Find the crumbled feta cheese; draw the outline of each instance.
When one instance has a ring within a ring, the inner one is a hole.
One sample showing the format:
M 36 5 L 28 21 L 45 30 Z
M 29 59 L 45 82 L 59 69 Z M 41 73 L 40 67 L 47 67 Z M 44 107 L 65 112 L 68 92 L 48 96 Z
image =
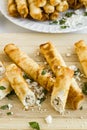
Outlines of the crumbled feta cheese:
M 70 53 L 66 53 L 66 56 L 69 57 L 72 55 Z
M 10 111 L 13 106 L 10 104 L 8 104 L 8 108 Z
M 45 120 L 47 124 L 51 124 L 52 123 L 52 119 L 53 120 L 51 115 L 48 115 L 45 119 Z
M 76 69 L 78 68 L 74 65 L 72 65 L 68 67 L 74 71 L 78 70 Z
M 39 107 L 40 105 L 41 107 L 40 100 L 37 100 L 36 103 Z

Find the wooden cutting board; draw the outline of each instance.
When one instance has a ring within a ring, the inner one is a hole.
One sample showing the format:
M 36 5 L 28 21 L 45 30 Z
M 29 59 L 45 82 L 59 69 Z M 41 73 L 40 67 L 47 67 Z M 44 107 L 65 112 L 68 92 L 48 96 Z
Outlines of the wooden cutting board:
M 13 113 L 13 115 L 7 115 L 8 110 L 0 110 L 0 130 L 31 130 L 31 129 L 28 124 L 28 122 L 32 121 L 36 121 L 40 124 L 41 130 L 75 130 L 83 130 L 83 129 L 87 130 L 87 101 L 86 97 L 85 100 L 83 103 L 83 109 L 81 110 L 66 110 L 64 114 L 62 115 L 61 115 L 52 108 L 50 104 L 50 98 L 45 100 L 46 101 L 42 104 L 41 111 L 38 110 L 38 107 L 36 107 L 32 109 L 31 108 L 27 111 L 24 110 L 22 105 L 18 99 L 14 94 L 12 97 L 11 95 L 11 99 L 8 99 L 7 97 L 0 101 L 0 106 L 4 105 L 9 103 L 13 105 L 12 109 L 11 110 Z M 36 50 L 39 48 L 39 45 L 48 41 L 54 42 L 53 43 L 59 51 L 63 57 L 67 65 L 76 65 L 80 67 L 80 65 L 77 57 L 75 53 L 73 48 L 73 44 L 79 40 L 83 39 L 87 44 L 87 35 L 85 34 L 48 34 L 32 33 L 28 33 L 26 34 L 22 33 L 20 34 L 0 34 L 0 60 L 3 61 L 4 64 L 6 64 L 10 63 L 10 59 L 6 56 L 3 50 L 4 46 L 9 43 L 14 43 L 17 45 L 31 57 L 36 61 L 39 62 L 41 62 L 39 57 L 35 55 Z M 50 115 L 53 117 L 53 123 L 48 125 L 45 121 L 45 118 L 49 115 Z M 67 52 L 68 53 L 72 53 L 70 57 L 66 57 Z

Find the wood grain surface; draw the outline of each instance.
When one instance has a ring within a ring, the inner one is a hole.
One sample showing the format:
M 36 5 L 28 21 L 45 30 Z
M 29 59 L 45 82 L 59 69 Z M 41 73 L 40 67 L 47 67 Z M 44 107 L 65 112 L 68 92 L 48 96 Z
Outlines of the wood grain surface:
M 16 95 L 12 95 L 10 100 L 7 97 L 0 101 L 0 106 L 7 104 L 12 104 L 13 106 L 11 110 L 13 113 L 13 115 L 7 115 L 8 110 L 0 110 L 0 130 L 33 130 L 29 127 L 28 122 L 33 121 L 37 121 L 40 125 L 41 130 L 83 130 L 87 130 L 87 100 L 86 97 L 83 103 L 82 102 L 83 108 L 82 110 L 72 110 L 66 109 L 65 113 L 62 115 L 61 115 L 52 108 L 50 104 L 50 96 L 46 99 L 44 103 L 42 103 L 41 110 L 40 112 L 38 108 L 38 107 L 31 108 L 27 111 L 25 111 L 22 105 Z M 41 62 L 41 58 L 40 57 L 35 55 L 36 50 L 39 48 L 39 45 L 48 41 L 54 42 L 53 43 L 59 51 L 63 57 L 67 65 L 75 65 L 81 68 L 80 64 L 76 55 L 74 51 L 73 44 L 79 40 L 83 39 L 87 44 L 87 35 L 85 34 L 51 34 L 29 33 L 25 33 L 27 34 L 21 33 L 22 34 L 17 33 L 19 34 L 0 34 L 0 60 L 6 65 L 10 63 L 11 63 L 11 61 L 5 54 L 3 50 L 4 46 L 9 43 L 14 43 L 24 51 L 32 58 L 37 62 L 39 63 Z M 53 116 L 53 120 L 52 124 L 48 124 L 45 122 L 45 118 L 49 115 Z M 66 53 L 71 53 L 71 55 L 70 57 L 66 57 Z

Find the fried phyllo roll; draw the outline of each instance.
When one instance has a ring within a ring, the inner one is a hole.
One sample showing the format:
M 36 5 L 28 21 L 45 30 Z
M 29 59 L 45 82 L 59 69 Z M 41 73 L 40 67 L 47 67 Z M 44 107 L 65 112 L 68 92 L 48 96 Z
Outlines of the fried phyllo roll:
M 8 80 L 6 77 L 2 77 L 4 78 L 0 79 L 0 101 L 2 99 L 9 94 L 12 90 L 12 89 Z
M 34 3 L 32 3 L 29 5 L 30 15 L 33 19 L 40 20 L 42 19 L 42 12 L 41 8 L 37 7 Z
M 54 6 L 55 6 L 61 3 L 61 0 L 50 0 L 50 4 Z
M 54 12 L 55 8 L 56 7 L 52 6 L 49 2 L 47 3 L 46 4 L 43 8 L 46 14 L 47 12 L 49 14 Z
M 81 1 L 83 0 L 67 0 L 68 3 L 70 8 L 74 9 L 78 9 L 82 7 L 83 7 L 83 3 Z
M 18 17 L 19 15 L 18 11 L 17 10 L 17 6 L 15 2 L 15 0 L 8 0 L 8 11 L 10 15 L 14 17 Z
M 26 82 L 23 78 L 22 76 L 22 72 L 15 64 L 11 64 L 7 66 L 6 69 L 6 76 L 7 76 L 9 81 L 11 85 L 11 86 L 20 100 L 24 106 L 33 106 L 35 103 L 35 96 L 33 92 L 31 90 Z
M 61 113 L 63 113 L 65 109 L 66 104 L 69 91 L 71 82 L 72 80 L 73 74 L 74 72 L 70 69 L 67 67 L 60 67 L 58 70 L 58 74 L 57 75 L 55 84 L 52 92 L 51 99 L 51 104 L 55 110 Z
M 50 74 L 47 73 L 43 74 L 43 69 L 32 59 L 26 54 L 19 49 L 16 45 L 12 44 L 9 44 L 5 46 L 4 50 L 7 55 L 17 64 L 20 68 L 32 78 L 36 81 L 42 86 L 49 91 L 53 88 L 54 84 L 54 82 L 55 82 L 53 78 L 51 78 Z
M 48 42 L 47 43 L 40 45 L 40 50 L 42 54 L 43 54 L 50 66 L 52 70 L 56 76 L 57 78 L 58 72 L 58 68 L 61 66 L 66 66 L 66 65 L 62 57 L 58 51 L 57 50 L 52 43 Z M 74 78 L 73 77 L 69 92 L 67 103 L 69 107 L 73 109 L 77 109 L 79 106 L 84 97 L 81 91 L 81 90 L 78 85 Z
M 21 16 L 21 17 L 26 18 L 28 14 L 28 12 L 27 1 L 25 0 L 15 0 L 17 5 L 17 9 L 19 13 Z
M 36 0 L 35 3 L 37 7 L 41 7 L 45 6 L 45 5 L 47 1 L 48 0 Z
M 59 16 L 59 12 L 55 11 L 49 15 L 49 19 L 52 20 L 56 20 Z
M 80 62 L 82 66 L 84 72 L 87 78 L 87 46 L 83 40 L 81 40 L 76 43 L 75 44 L 75 50 L 79 59 Z
M 69 6 L 67 1 L 65 0 L 61 2 L 59 2 L 61 3 L 56 6 L 56 10 L 59 12 L 63 12 L 67 10 L 68 10 Z

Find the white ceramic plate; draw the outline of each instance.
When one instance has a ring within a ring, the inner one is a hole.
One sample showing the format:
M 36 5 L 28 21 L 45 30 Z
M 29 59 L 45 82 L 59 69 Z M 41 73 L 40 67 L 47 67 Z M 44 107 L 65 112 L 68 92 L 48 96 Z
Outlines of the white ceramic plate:
M 0 0 L 0 9 L 3 15 L 9 20 L 17 25 L 18 25 L 27 29 L 34 31 L 48 33 L 64 33 L 77 31 L 83 29 L 87 27 L 87 16 L 83 16 L 83 12 L 85 12 L 81 10 L 76 12 L 78 15 L 75 16 L 75 15 L 69 18 L 68 17 L 68 21 L 67 23 L 66 21 L 66 26 L 70 26 L 64 29 L 61 28 L 59 24 L 50 24 L 50 22 L 49 21 L 43 22 L 36 21 L 28 19 L 18 18 L 14 18 L 9 15 L 7 9 L 7 0 Z M 65 16 L 64 15 L 66 14 L 62 13 L 59 19 L 62 19 L 60 18 Z M 64 26 L 65 26 L 65 25 L 61 25 Z

